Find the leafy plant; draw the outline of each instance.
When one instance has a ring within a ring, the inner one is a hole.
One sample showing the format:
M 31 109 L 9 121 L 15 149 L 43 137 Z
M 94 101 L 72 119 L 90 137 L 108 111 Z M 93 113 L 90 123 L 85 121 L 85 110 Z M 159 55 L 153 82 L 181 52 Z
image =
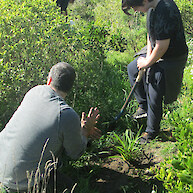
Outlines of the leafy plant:
M 113 150 L 120 154 L 121 158 L 126 161 L 136 160 L 136 159 L 141 153 L 141 147 L 139 146 L 140 132 L 140 130 L 134 137 L 134 133 L 131 130 L 127 129 L 123 135 L 121 137 L 115 133 L 113 133 L 110 136 L 114 144 Z M 114 156 L 112 157 L 116 157 L 118 156 Z

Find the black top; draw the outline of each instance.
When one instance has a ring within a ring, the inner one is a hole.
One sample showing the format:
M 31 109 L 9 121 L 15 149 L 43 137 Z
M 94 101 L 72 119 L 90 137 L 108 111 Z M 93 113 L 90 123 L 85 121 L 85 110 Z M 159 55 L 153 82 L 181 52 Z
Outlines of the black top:
M 178 56 L 184 55 L 188 52 L 188 48 L 187 47 L 184 33 L 184 29 L 180 13 L 178 8 L 173 0 L 160 0 L 160 1 L 157 6 L 151 13 L 148 22 L 147 20 L 148 28 L 148 32 L 150 36 L 150 39 L 152 46 L 153 49 L 155 45 L 155 41 L 158 40 L 170 39 L 170 43 L 168 49 L 162 58 L 166 59 L 168 58 L 172 58 Z
M 57 5 L 61 7 L 61 11 L 66 11 L 67 8 L 70 0 L 58 0 L 56 1 Z

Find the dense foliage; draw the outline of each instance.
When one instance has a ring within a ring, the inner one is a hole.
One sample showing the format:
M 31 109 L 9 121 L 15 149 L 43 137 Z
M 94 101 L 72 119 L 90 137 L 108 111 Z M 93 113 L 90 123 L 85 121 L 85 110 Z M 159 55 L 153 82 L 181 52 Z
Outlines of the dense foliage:
M 192 18 L 193 11 L 192 6 L 193 8 L 193 4 L 192 0 L 175 0 L 175 1 L 179 8 L 181 12 L 182 18 L 184 22 L 184 26 L 187 34 L 189 34 L 192 38 L 193 36 L 193 16 Z
M 123 66 L 128 60 L 129 54 L 123 56 L 122 60 L 127 59 L 123 62 L 111 64 L 105 59 L 112 56 L 107 56 L 107 50 L 115 50 L 116 41 L 112 40 L 109 33 L 110 27 L 99 26 L 95 25 L 94 21 L 86 22 L 80 19 L 79 24 L 74 27 L 70 27 L 64 16 L 60 14 L 60 10 L 56 6 L 55 2 L 46 0 L 18 1 L 9 0 L 7 1 L 1 0 L 1 13 L 0 28 L 1 40 L 0 44 L 1 50 L 0 54 L 1 62 L 1 88 L 0 99 L 1 128 L 5 125 L 8 120 L 21 101 L 25 93 L 32 87 L 36 85 L 45 83 L 49 69 L 54 64 L 61 61 L 66 61 L 73 65 L 77 73 L 76 83 L 73 91 L 68 98 L 68 102 L 79 112 L 88 110 L 89 106 L 99 106 L 104 119 L 108 119 L 112 112 L 120 108 L 124 95 L 122 89 L 126 87 L 124 80 L 126 79 L 125 68 L 123 71 Z

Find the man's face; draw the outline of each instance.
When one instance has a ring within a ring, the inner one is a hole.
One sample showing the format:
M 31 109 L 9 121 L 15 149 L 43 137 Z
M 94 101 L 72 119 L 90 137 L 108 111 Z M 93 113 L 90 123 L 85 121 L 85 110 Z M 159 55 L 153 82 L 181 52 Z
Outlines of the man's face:
M 148 0 L 144 0 L 142 5 L 140 6 L 135 6 L 131 7 L 136 11 L 139 12 L 143 12 L 144 13 L 148 11 L 149 7 L 149 1 Z

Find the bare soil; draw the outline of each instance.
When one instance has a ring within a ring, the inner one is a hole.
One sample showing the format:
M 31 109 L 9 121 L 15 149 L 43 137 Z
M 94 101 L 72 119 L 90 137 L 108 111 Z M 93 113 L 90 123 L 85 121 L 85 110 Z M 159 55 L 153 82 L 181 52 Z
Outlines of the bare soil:
M 100 193 L 151 193 L 154 188 L 158 193 L 162 193 L 167 192 L 164 188 L 162 182 L 158 181 L 155 177 L 154 167 L 159 167 L 160 162 L 164 161 L 164 158 L 176 152 L 175 145 L 174 147 L 174 142 L 169 141 L 163 142 L 159 141 L 155 141 L 155 142 L 148 144 L 144 146 L 144 155 L 137 161 L 131 162 L 127 162 L 120 158 L 109 158 L 110 154 L 115 155 L 115 152 L 106 153 L 100 155 L 102 159 L 100 162 L 96 160 L 91 162 L 91 164 L 85 167 L 84 166 L 84 171 L 88 172 L 92 170 L 95 171 L 91 176 L 90 183 L 91 181 L 91 186 L 95 189 Z

